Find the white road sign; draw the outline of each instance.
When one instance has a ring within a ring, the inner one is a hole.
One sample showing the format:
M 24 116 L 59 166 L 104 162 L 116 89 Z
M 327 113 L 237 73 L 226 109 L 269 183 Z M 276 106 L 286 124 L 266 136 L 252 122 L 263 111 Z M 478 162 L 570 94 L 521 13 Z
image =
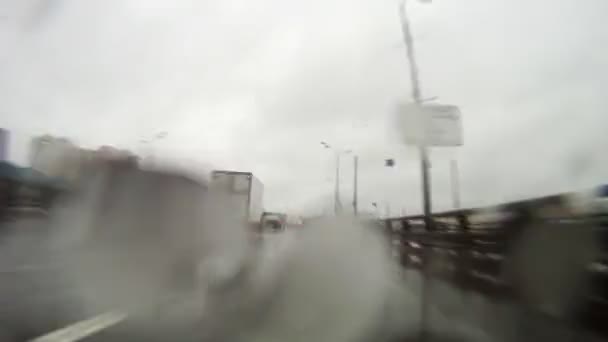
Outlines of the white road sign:
M 459 146 L 463 145 L 462 127 L 460 109 L 456 106 L 450 105 L 428 104 L 419 105 L 415 104 L 404 104 L 399 106 L 397 113 L 397 125 L 401 137 L 404 143 L 411 145 L 425 144 L 427 146 Z

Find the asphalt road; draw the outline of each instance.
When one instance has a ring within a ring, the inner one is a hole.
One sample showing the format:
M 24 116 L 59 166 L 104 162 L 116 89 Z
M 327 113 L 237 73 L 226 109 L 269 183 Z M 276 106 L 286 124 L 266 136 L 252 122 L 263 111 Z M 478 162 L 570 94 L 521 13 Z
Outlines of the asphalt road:
M 474 294 L 459 293 L 445 284 L 434 283 L 432 298 L 435 306 L 429 317 L 429 341 L 499 341 L 510 342 L 543 341 L 567 342 L 574 341 L 601 341 L 599 339 L 543 316 L 517 308 L 507 303 L 494 302 Z M 181 319 L 179 315 L 180 303 L 171 306 L 161 306 L 158 311 L 152 310 L 129 316 L 117 322 L 111 322 L 105 327 L 95 327 L 90 325 L 76 326 L 76 330 L 89 331 L 91 335 L 80 333 L 69 333 L 54 339 L 42 340 L 38 342 L 69 342 L 74 341 L 97 342 L 122 341 L 129 342 L 144 341 L 153 342 L 182 341 L 186 342 L 193 341 L 202 342 L 204 333 L 195 319 Z M 407 341 L 418 341 L 418 332 L 413 332 Z M 409 282 L 415 282 L 417 275 L 409 274 Z M 78 338 L 70 340 L 70 335 Z M 418 307 L 413 307 L 414 314 Z
M 61 250 L 55 250 L 39 221 L 21 222 L 18 226 L 2 227 L 0 234 L 0 342 L 10 342 L 23 341 L 52 332 L 91 317 L 80 305 L 77 293 L 60 271 L 63 255 Z M 431 341 L 503 341 L 508 342 L 545 341 L 598 341 L 593 337 L 540 315 L 525 311 L 508 303 L 496 302 L 475 294 L 463 293 L 439 281 L 431 283 L 432 303 L 435 308 L 430 314 Z M 180 315 L 190 303 L 177 301 L 173 305 L 132 315 L 97 332 L 91 325 L 79 326 L 79 330 L 89 330 L 93 335 L 78 337 L 82 341 L 117 341 L 134 342 L 201 341 L 204 333 L 196 320 L 181 318 L 189 316 Z M 419 294 L 422 284 L 419 274 L 408 271 L 405 275 L 405 284 L 414 293 Z M 413 305 L 410 315 L 419 315 L 419 303 Z M 70 337 L 68 333 L 55 341 L 68 342 Z M 417 334 L 413 332 L 410 340 L 417 341 Z M 77 338 L 79 333 L 70 335 Z
M 50 330 L 58 328 L 70 322 L 84 318 L 76 294 L 66 278 L 59 271 L 62 254 L 58 251 L 54 251 L 48 237 L 44 234 L 43 223 L 32 220 L 10 225 L 0 225 L 0 341 L 22 341 Z

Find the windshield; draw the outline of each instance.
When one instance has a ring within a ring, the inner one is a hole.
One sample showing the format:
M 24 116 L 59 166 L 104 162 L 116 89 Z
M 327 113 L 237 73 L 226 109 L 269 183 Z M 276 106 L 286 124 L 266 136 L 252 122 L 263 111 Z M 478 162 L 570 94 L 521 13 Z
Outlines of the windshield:
M 606 198 L 608 133 L 608 0 L 43 0 L 0 0 L 0 340 L 27 341 L 75 324 L 80 332 L 50 335 L 57 338 L 139 341 L 329 341 L 438 340 L 454 336 L 467 341 L 608 340 L 608 202 Z M 295 236 L 279 259 L 262 258 L 253 240 L 280 239 Z

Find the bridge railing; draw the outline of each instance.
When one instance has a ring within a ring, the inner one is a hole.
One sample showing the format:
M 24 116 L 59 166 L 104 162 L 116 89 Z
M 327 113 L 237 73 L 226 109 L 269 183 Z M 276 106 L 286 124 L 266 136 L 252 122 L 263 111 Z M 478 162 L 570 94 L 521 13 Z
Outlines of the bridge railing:
M 576 321 L 589 328 L 601 332 L 604 336 L 608 336 L 608 330 L 604 322 L 608 321 L 608 216 L 604 214 L 583 213 L 572 210 L 570 196 L 566 194 L 508 203 L 495 207 L 455 210 L 433 214 L 433 227 L 425 227 L 422 215 L 388 218 L 383 220 L 384 229 L 391 241 L 395 256 L 399 258 L 404 267 L 419 270 L 431 277 L 441 278 L 466 291 L 478 292 L 492 297 L 513 300 L 529 306 L 535 305 L 528 302 L 509 266 L 513 247 L 524 233 L 540 226 L 558 227 L 563 230 L 591 228 L 600 251 L 596 258 L 587 266 L 586 277 L 590 284 L 581 296 L 583 302 L 572 315 Z

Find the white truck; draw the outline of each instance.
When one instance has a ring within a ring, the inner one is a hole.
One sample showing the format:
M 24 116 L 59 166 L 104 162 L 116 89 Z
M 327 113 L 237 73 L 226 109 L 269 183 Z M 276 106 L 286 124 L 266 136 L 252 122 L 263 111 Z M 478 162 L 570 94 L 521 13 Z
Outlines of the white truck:
M 259 225 L 264 210 L 263 201 L 263 184 L 250 172 L 245 172 L 221 170 L 214 170 L 211 176 L 211 187 L 215 189 L 220 189 L 223 193 L 228 194 L 228 212 L 232 215 L 240 216 L 240 219 L 246 220 L 250 224 Z

